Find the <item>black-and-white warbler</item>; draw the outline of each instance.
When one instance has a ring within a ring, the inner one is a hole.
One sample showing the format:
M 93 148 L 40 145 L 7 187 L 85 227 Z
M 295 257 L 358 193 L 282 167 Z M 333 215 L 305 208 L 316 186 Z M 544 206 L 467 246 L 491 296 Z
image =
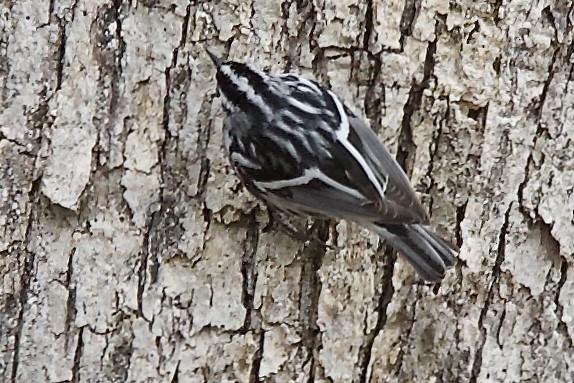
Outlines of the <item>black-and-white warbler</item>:
M 375 232 L 394 248 L 399 251 L 425 280 L 437 281 L 443 278 L 447 269 L 453 265 L 455 249 L 426 226 L 429 222 L 428 215 L 416 196 L 405 173 L 372 131 L 361 119 L 354 115 L 334 93 L 312 81 L 293 74 L 270 75 L 238 62 L 221 60 L 206 49 L 217 70 L 217 85 L 224 98 L 227 115 L 224 121 L 224 146 L 232 166 L 243 184 L 250 192 L 273 207 L 292 214 L 350 220 Z

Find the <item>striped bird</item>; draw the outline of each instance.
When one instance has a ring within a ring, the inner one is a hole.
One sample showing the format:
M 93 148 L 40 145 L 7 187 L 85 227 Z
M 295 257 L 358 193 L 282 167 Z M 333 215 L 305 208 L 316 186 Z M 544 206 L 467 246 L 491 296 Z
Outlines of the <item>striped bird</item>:
M 206 49 L 207 53 L 216 68 L 217 85 L 224 98 L 224 107 L 227 113 L 224 123 L 224 146 L 232 166 L 244 186 L 254 195 L 279 210 L 297 215 L 350 220 L 378 234 L 391 246 L 404 256 L 424 280 L 436 282 L 443 278 L 447 269 L 454 264 L 456 249 L 438 236 L 428 227 L 429 219 L 402 169 L 378 139 L 374 132 L 347 108 L 337 95 L 313 81 L 294 74 L 269 75 L 243 63 L 222 60 Z

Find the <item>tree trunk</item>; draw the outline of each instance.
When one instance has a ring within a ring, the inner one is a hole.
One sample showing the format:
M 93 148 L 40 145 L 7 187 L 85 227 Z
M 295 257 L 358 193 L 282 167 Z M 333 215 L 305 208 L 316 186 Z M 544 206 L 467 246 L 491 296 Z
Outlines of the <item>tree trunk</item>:
M 0 381 L 9 382 L 574 382 L 574 119 L 572 2 L 514 1 L 270 1 L 130 1 L 4 0 L 0 6 L 0 279 Z M 277 72 L 287 70 L 301 73 L 333 88 L 355 112 L 364 117 L 407 170 L 438 231 L 461 247 L 458 263 L 439 287 L 422 284 L 411 268 L 387 250 L 375 235 L 347 222 L 332 222 L 317 233 L 334 246 L 298 241 L 277 231 L 264 231 L 268 214 L 240 185 L 223 155 L 221 134 L 223 111 L 215 90 L 214 70 L 203 49 L 204 44 L 226 57 Z

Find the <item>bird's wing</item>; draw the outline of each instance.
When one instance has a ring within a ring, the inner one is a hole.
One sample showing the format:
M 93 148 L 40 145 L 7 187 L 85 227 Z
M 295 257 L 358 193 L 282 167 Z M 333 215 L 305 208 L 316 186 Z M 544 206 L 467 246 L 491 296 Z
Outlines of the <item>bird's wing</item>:
M 251 123 L 247 116 L 240 112 L 235 112 L 226 119 L 226 124 L 231 134 L 230 159 L 241 180 L 252 193 L 263 198 L 280 209 L 307 214 L 349 219 L 355 221 L 386 223 L 426 223 L 428 219 L 405 174 L 374 134 L 361 120 L 351 115 L 349 119 L 349 131 L 346 138 L 332 140 L 326 149 L 329 155 L 309 152 L 300 142 L 272 124 L 265 129 L 249 129 Z
M 387 177 L 385 196 L 380 210 L 381 218 L 379 223 L 428 224 L 429 220 L 427 213 L 425 209 L 420 202 L 413 189 L 408 178 L 400 166 L 386 148 L 379 140 L 375 133 L 368 127 L 364 123 L 361 119 L 355 116 L 350 116 L 349 120 L 351 128 L 348 139 L 353 145 L 359 149 L 370 165 L 377 173 Z

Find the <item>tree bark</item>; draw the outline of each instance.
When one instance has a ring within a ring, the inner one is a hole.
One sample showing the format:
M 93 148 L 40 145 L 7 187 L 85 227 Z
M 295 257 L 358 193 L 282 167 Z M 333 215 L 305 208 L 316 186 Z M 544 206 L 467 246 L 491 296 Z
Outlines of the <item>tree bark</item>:
M 574 382 L 574 118 L 572 2 L 514 1 L 276 1 L 264 0 L 204 2 L 200 1 L 6 0 L 0 5 L 0 381 L 10 382 Z M 333 222 L 318 231 L 333 247 L 298 241 L 276 231 L 265 231 L 267 212 L 240 185 L 223 154 L 221 136 L 223 113 L 215 91 L 214 69 L 204 51 L 204 44 L 226 57 L 276 72 L 295 71 L 331 87 L 354 111 L 365 118 L 406 169 L 440 233 L 461 246 L 458 264 L 439 287 L 421 284 L 411 268 L 388 251 L 375 235 L 347 222 Z

